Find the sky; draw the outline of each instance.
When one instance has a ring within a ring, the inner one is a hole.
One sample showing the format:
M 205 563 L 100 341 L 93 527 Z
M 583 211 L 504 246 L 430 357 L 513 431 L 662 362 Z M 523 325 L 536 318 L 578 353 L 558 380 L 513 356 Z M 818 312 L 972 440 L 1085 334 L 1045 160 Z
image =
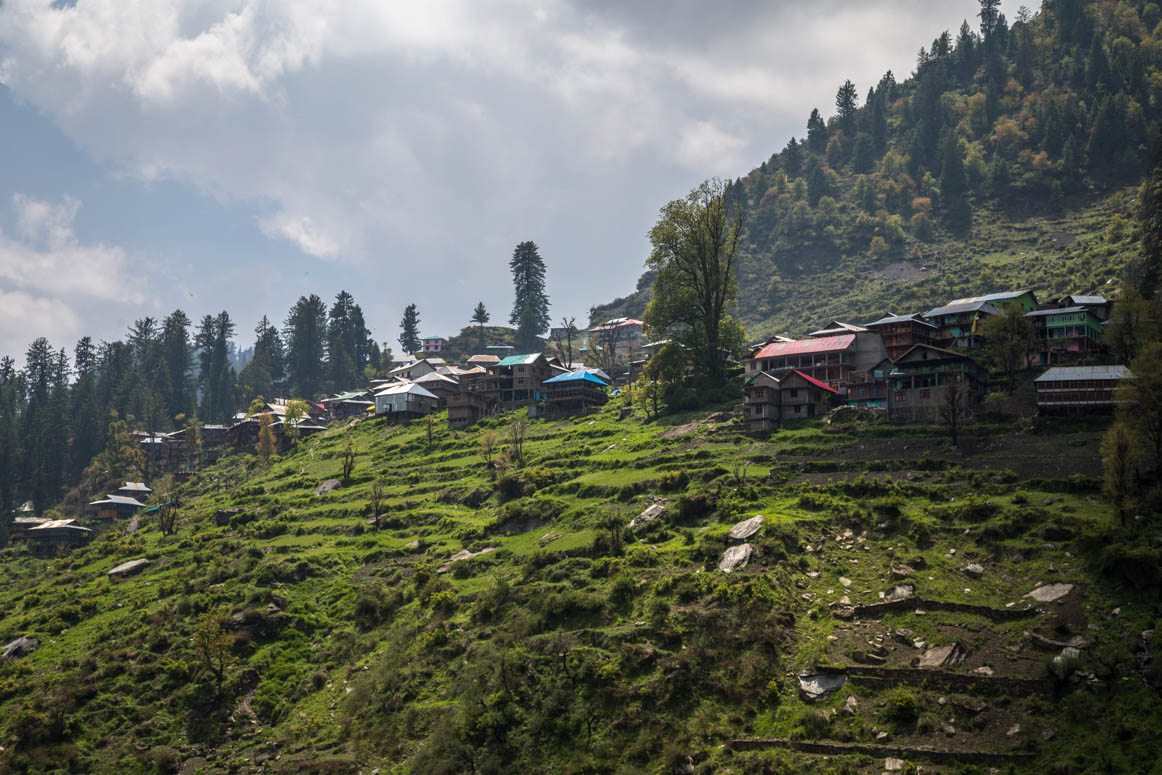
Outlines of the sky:
M 406 304 L 418 304 L 423 335 L 455 335 L 483 300 L 495 324 L 506 324 L 513 300 L 508 261 L 517 242 L 533 240 L 545 259 L 552 317 L 587 321 L 589 307 L 632 292 L 649 250 L 647 234 L 662 206 L 708 178 L 742 176 L 804 131 L 812 107 L 831 115 L 837 86 L 850 77 L 862 95 L 890 68 L 900 81 L 912 72 L 918 48 L 965 19 L 976 25 L 977 0 L 722 0 L 716 4 L 693 0 L 423 0 L 4 0 L 0 7 L 0 352 L 18 358 L 37 335 L 70 350 L 79 336 L 116 340 L 141 316 L 163 317 L 179 306 L 194 319 L 226 309 L 238 325 L 237 344 L 247 347 L 263 314 L 280 324 L 297 297 L 315 292 L 329 303 L 343 288 L 355 295 L 377 340 L 398 349 L 399 322 Z

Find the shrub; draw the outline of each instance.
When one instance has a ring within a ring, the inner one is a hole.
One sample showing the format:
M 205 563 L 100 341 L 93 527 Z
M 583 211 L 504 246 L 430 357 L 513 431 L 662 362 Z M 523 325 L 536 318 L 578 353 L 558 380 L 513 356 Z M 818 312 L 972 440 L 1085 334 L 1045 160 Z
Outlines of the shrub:
M 700 520 L 710 515 L 715 510 L 715 504 L 711 498 L 702 492 L 688 495 L 684 495 L 679 498 L 677 504 L 679 520 L 685 522 Z
M 690 479 L 688 473 L 684 470 L 681 471 L 666 473 L 661 476 L 658 483 L 659 489 L 664 492 L 670 492 L 687 489 Z
M 903 723 L 915 721 L 919 716 L 919 704 L 914 694 L 906 690 L 897 689 L 888 693 L 885 701 L 884 716 L 888 721 Z

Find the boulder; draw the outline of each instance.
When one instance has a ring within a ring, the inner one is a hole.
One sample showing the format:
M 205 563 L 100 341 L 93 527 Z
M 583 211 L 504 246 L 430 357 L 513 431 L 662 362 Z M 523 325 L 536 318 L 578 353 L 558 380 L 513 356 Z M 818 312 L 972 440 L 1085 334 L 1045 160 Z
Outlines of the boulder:
M 451 557 L 442 565 L 437 569 L 437 573 L 446 573 L 450 568 L 452 564 L 458 561 L 469 559 L 495 551 L 496 547 L 489 546 L 482 549 L 476 552 L 471 552 L 467 550 L 462 550 Z
M 122 563 L 109 571 L 107 575 L 112 578 L 121 578 L 136 574 L 142 570 L 150 564 L 150 560 L 143 558 L 139 558 Z
M 799 689 L 803 699 L 810 702 L 825 698 L 844 686 L 847 677 L 842 673 L 804 672 L 798 676 Z
M 913 631 L 907 628 L 898 628 L 893 632 L 893 637 L 895 640 L 903 645 L 912 646 L 915 639 Z
M 954 666 L 963 661 L 966 655 L 964 648 L 958 643 L 952 643 L 930 648 L 923 652 L 919 659 L 919 668 L 938 668 Z
M 656 520 L 665 515 L 667 510 L 665 505 L 656 502 L 648 507 L 630 521 L 629 528 L 631 531 L 635 531 Z
M 912 575 L 914 571 L 909 565 L 901 565 L 890 568 L 890 575 L 893 580 L 902 580 Z
M 1061 599 L 1070 593 L 1074 589 L 1074 584 L 1064 583 L 1050 583 L 1036 588 L 1025 595 L 1036 601 L 1044 603 L 1052 602 Z
M 748 542 L 737 546 L 729 547 L 723 554 L 718 566 L 718 570 L 728 573 L 745 568 L 753 552 L 753 548 Z
M 984 573 L 984 568 L 980 564 L 974 563 L 970 563 L 963 568 L 964 573 L 974 579 L 979 579 L 983 577 Z
M 884 770 L 888 772 L 893 772 L 902 771 L 905 766 L 905 762 L 903 759 L 892 757 L 886 757 L 884 763 Z
M 22 657 L 32 653 L 39 647 L 39 641 L 35 638 L 27 636 L 22 636 L 0 648 L 0 657 L 7 659 L 13 659 Z
M 915 594 L 915 587 L 911 584 L 895 585 L 885 596 L 885 601 L 889 601 L 905 600 L 911 597 Z
M 852 716 L 858 715 L 859 705 L 858 701 L 855 696 L 848 696 L 845 701 L 842 711 L 845 715 Z
M 313 490 L 313 494 L 317 496 L 327 494 L 333 492 L 338 489 L 341 483 L 336 479 L 327 479 Z
M 753 517 L 735 524 L 729 531 L 729 537 L 736 540 L 744 540 L 751 537 L 759 531 L 763 524 L 765 518 L 761 515 L 757 515 Z

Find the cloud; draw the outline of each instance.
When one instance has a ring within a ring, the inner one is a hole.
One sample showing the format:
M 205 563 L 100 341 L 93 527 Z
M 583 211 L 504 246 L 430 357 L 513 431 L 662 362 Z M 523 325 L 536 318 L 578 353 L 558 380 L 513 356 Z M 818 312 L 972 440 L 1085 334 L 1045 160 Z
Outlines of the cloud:
M 555 308 L 574 314 L 631 288 L 645 254 L 643 239 L 660 205 L 710 175 L 740 176 L 801 131 L 812 105 L 828 109 L 838 83 L 851 76 L 862 91 L 891 66 L 903 78 L 919 45 L 974 11 L 974 0 L 781 3 L 740 0 L 713 7 L 694 1 L 625 3 L 608 0 L 427 0 L 417 3 L 370 0 L 88 0 L 57 8 L 47 0 L 5 0 L 0 7 L 0 83 L 53 120 L 79 146 L 114 170 L 145 180 L 180 180 L 232 207 L 249 208 L 262 235 L 332 264 L 326 276 L 371 292 L 388 311 L 372 321 L 394 326 L 404 303 L 415 300 L 428 309 L 447 307 L 447 284 L 502 302 L 510 296 L 503 264 L 514 243 L 531 237 L 547 249 Z M 29 224 L 47 240 L 53 228 L 28 205 Z M 434 326 L 459 326 L 459 317 L 441 311 L 425 318 Z M 86 277 L 84 283 L 104 289 L 101 278 Z
M 82 244 L 74 233 L 73 224 L 82 202 L 67 196 L 57 205 L 16 193 L 11 200 L 19 233 L 16 237 L 0 233 L 0 353 L 20 353 L 32 338 L 47 335 L 56 346 L 70 345 L 75 338 L 88 333 L 99 336 L 109 331 L 108 320 L 120 320 L 123 310 L 139 308 L 146 302 L 144 277 L 130 271 L 128 255 L 120 247 L 101 244 Z

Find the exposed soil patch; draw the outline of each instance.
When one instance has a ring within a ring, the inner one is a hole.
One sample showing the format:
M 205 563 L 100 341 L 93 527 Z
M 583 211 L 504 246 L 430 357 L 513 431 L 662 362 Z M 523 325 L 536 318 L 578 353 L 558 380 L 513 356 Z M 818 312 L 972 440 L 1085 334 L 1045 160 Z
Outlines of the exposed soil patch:
M 919 265 L 909 262 L 894 262 L 876 270 L 873 274 L 889 282 L 893 282 L 917 280 L 930 276 L 930 272 Z

